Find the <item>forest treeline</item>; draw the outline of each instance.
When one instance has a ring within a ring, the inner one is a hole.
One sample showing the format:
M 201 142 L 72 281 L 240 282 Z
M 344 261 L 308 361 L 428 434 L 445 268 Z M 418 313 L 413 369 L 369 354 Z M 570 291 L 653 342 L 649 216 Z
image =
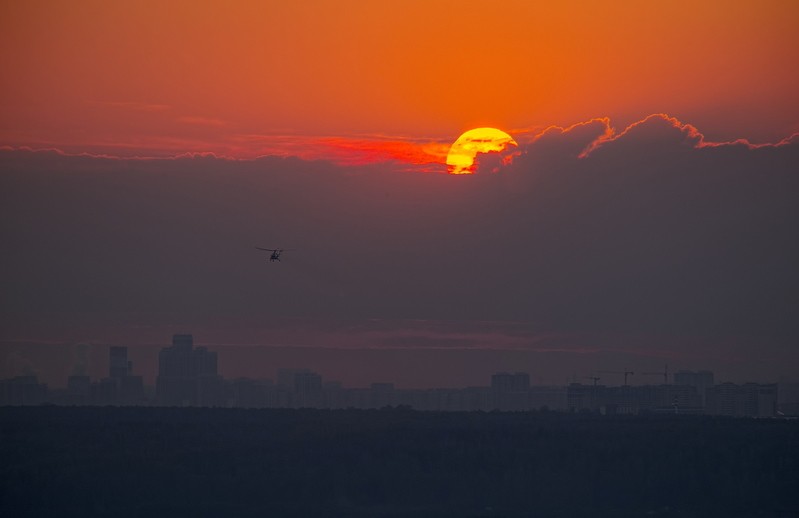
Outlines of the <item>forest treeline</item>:
M 145 516 L 149 514 L 179 516 L 630 516 L 797 516 L 799 509 L 799 421 L 725 418 L 702 416 L 607 416 L 548 412 L 432 413 L 400 408 L 376 410 L 310 410 L 108 407 L 44 407 L 0 407 L 0 516 Z

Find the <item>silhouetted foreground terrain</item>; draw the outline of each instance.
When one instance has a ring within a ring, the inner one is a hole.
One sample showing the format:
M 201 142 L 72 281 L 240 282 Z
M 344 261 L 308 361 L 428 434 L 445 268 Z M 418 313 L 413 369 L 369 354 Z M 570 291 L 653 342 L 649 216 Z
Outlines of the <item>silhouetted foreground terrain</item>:
M 624 418 L 548 413 L 423 413 L 404 409 L 327 411 L 323 410 L 242 410 L 197 408 L 0 407 L 0 516 L 322 516 L 795 516 L 799 498 L 799 421 L 670 416 Z

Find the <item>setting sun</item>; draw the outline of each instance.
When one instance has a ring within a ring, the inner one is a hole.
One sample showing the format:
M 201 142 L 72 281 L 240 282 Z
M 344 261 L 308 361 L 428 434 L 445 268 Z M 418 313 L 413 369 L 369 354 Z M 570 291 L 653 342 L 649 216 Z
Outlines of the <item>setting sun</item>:
M 474 174 L 476 167 L 475 161 L 477 154 L 482 153 L 500 152 L 504 151 L 510 146 L 516 147 L 517 143 L 510 135 L 498 129 L 485 127 L 465 131 L 452 145 L 447 156 L 446 163 L 450 174 Z

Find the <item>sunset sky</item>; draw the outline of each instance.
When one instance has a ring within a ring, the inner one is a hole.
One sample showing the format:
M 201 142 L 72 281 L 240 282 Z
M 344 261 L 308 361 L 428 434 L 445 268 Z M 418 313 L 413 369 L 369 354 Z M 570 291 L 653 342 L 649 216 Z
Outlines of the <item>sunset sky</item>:
M 19 373 L 37 344 L 168 342 L 171 332 L 194 332 L 199 344 L 323 347 L 401 352 L 410 366 L 423 354 L 462 354 L 445 381 L 454 385 L 480 382 L 493 369 L 528 369 L 535 375 L 589 375 L 592 369 L 710 368 L 731 381 L 799 376 L 799 240 L 799 3 L 794 1 L 712 2 L 357 1 L 211 2 L 5 1 L 0 6 L 0 237 L 6 250 L 0 259 L 0 377 Z M 468 129 L 498 127 L 518 143 L 511 156 L 479 155 L 474 175 L 445 175 L 449 146 Z M 355 367 L 309 355 L 304 362 L 324 373 L 365 384 L 372 372 L 413 386 L 435 382 L 439 373 L 393 372 L 396 359 Z M 291 248 L 280 264 L 271 264 L 254 246 Z M 494 359 L 465 360 L 474 351 L 496 351 Z
M 441 1 L 373 2 L 346 0 L 287 2 L 176 2 L 139 1 L 3 2 L 0 20 L 0 144 L 128 156 L 160 156 L 189 152 L 212 152 L 238 158 L 272 154 L 350 160 L 353 153 L 369 161 L 391 159 L 442 162 L 446 147 L 464 131 L 477 126 L 495 126 L 521 138 L 551 125 L 566 126 L 606 116 L 617 131 L 653 113 L 666 113 L 696 127 L 714 142 L 743 138 L 755 143 L 775 142 L 799 130 L 799 34 L 799 4 L 791 1 L 733 2 L 553 2 L 511 1 L 499 5 L 475 1 Z

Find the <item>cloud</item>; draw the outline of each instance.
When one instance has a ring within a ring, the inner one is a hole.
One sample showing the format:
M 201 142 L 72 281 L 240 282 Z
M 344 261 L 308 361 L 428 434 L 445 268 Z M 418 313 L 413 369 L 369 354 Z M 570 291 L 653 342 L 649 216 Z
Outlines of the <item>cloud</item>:
M 323 146 L 320 157 L 331 158 L 335 163 L 343 165 L 363 165 L 389 161 L 418 165 L 444 164 L 449 146 L 450 145 L 441 143 L 420 141 L 391 139 L 383 140 L 359 138 L 338 138 L 328 137 L 320 139 L 317 144 Z
M 137 101 L 88 101 L 90 104 L 102 107 L 125 110 L 127 111 L 150 112 L 162 112 L 170 110 L 171 106 L 165 104 L 141 102 Z
M 227 122 L 220 119 L 204 117 L 200 116 L 180 116 L 177 120 L 182 123 L 199 126 L 219 127 L 223 127 L 227 125 Z
M 772 146 L 708 143 L 695 128 L 668 117 L 655 115 L 616 134 L 604 118 L 565 128 L 547 128 L 521 146 L 522 154 L 495 175 L 463 177 L 406 174 L 396 165 L 409 149 L 368 142 L 330 141 L 331 148 L 368 155 L 368 166 L 276 157 L 241 160 L 203 154 L 142 161 L 4 149 L 0 154 L 3 215 L 0 234 L 8 251 L 0 260 L 3 312 L 185 312 L 201 314 L 265 314 L 307 317 L 526 321 L 552 332 L 737 335 L 796 338 L 799 309 L 798 235 L 799 147 L 795 138 Z M 293 248 L 280 264 L 270 264 L 253 249 L 254 245 Z M 437 336 L 413 332 L 404 345 L 423 344 Z M 395 161 L 374 165 L 375 155 Z
M 67 157 L 90 157 L 113 160 L 172 160 L 185 158 L 208 157 L 245 162 L 256 161 L 271 157 L 299 158 L 308 161 L 325 161 L 344 166 L 364 166 L 389 163 L 406 166 L 405 171 L 426 172 L 430 171 L 445 172 L 442 155 L 446 156 L 447 145 L 439 143 L 392 140 L 298 136 L 289 135 L 237 135 L 228 143 L 216 143 L 174 138 L 141 139 L 134 142 L 108 142 L 96 148 L 93 152 L 83 151 L 85 146 L 64 146 L 44 145 L 39 147 L 0 145 L 0 150 L 9 152 L 16 151 L 23 153 L 52 153 Z
M 306 160 L 325 160 L 341 166 L 372 166 L 378 164 L 388 164 L 395 170 L 446 173 L 445 164 L 451 141 L 438 138 L 421 139 L 387 135 L 355 135 L 345 136 L 235 133 L 226 121 L 199 116 L 177 116 L 168 120 L 178 122 L 184 127 L 174 134 L 133 136 L 124 141 L 107 138 L 97 142 L 61 144 L 42 142 L 35 146 L 27 145 L 7 146 L 8 149 L 51 150 L 73 155 L 119 158 L 163 159 L 194 155 L 212 155 L 222 158 L 240 160 L 254 160 L 266 156 L 297 157 Z M 742 139 L 725 142 L 708 141 L 696 127 L 664 114 L 653 114 L 619 131 L 614 128 L 608 118 L 597 118 L 565 127 L 557 126 L 538 128 L 519 129 L 512 135 L 520 144 L 519 150 L 512 149 L 498 155 L 490 153 L 478 156 L 478 173 L 495 171 L 507 165 L 532 145 L 539 159 L 549 155 L 555 163 L 569 157 L 585 158 L 600 149 L 604 152 L 635 141 L 637 150 L 649 145 L 653 153 L 670 148 L 667 143 L 679 143 L 686 148 L 743 147 L 751 150 L 795 145 L 799 138 L 799 133 L 787 137 L 776 143 L 754 144 Z M 97 103 L 145 112 L 167 110 L 168 106 L 126 102 Z M 192 136 L 186 133 L 188 127 L 194 127 L 198 133 Z
M 690 124 L 684 123 L 674 117 L 662 113 L 651 115 L 630 125 L 618 134 L 612 129 L 607 120 L 607 130 L 604 134 L 593 141 L 586 149 L 581 152 L 580 157 L 585 158 L 598 149 L 611 143 L 620 141 L 629 143 L 634 141 L 639 147 L 648 143 L 660 149 L 669 149 L 668 144 L 697 148 L 710 147 L 740 146 L 752 149 L 775 147 L 790 145 L 799 138 L 799 134 L 794 134 L 776 143 L 752 144 L 744 138 L 726 142 L 717 142 L 707 141 L 705 137 L 697 128 Z

